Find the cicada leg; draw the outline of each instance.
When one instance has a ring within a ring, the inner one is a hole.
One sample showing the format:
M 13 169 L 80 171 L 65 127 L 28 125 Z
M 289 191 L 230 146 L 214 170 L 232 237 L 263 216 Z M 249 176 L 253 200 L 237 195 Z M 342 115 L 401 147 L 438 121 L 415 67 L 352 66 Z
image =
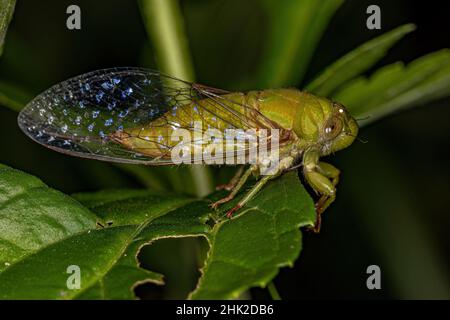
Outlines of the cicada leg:
M 210 205 L 211 208 L 215 209 L 220 205 L 229 201 L 232 200 L 242 187 L 253 172 L 256 168 L 255 166 L 251 166 L 251 167 L 247 169 L 244 173 L 240 175 L 240 178 L 237 178 L 238 180 L 236 184 L 233 187 L 229 195 L 215 202 Z
M 243 198 L 239 201 L 237 205 L 227 212 L 227 218 L 231 218 L 234 213 L 241 208 L 247 204 L 269 181 L 278 177 L 287 169 L 292 166 L 293 161 L 294 163 L 294 158 L 290 157 L 286 157 L 279 162 L 278 166 L 274 169 L 270 175 L 264 175 L 252 188 L 249 192 L 245 194 Z
M 275 176 L 273 175 L 267 175 L 262 177 L 250 191 L 240 200 L 236 206 L 235 206 L 230 210 L 226 214 L 228 218 L 231 218 L 234 213 L 235 212 L 241 208 L 257 194 L 262 188 L 266 183 L 275 178 Z
M 315 192 L 321 195 L 315 206 L 317 217 L 316 223 L 312 230 L 317 233 L 320 231 L 321 225 L 321 216 L 325 209 L 336 199 L 336 186 L 339 180 L 340 171 L 333 166 L 327 163 L 318 161 L 319 156 L 317 151 L 313 150 L 305 152 L 303 160 L 304 166 L 304 175 L 306 180 Z
M 232 178 L 228 184 L 217 185 L 216 190 L 225 190 L 229 191 L 233 190 L 238 183 L 239 183 L 240 179 L 244 172 L 244 168 L 246 168 L 242 165 L 241 165 Z

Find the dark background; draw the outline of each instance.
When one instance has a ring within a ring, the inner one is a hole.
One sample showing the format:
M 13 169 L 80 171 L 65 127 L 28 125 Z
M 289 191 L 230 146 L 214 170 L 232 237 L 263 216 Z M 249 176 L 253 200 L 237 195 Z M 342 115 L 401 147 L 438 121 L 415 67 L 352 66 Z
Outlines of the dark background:
M 337 201 L 326 213 L 322 232 L 318 235 L 304 233 L 303 251 L 294 268 L 284 268 L 275 280 L 281 296 L 288 299 L 303 298 L 449 298 L 450 240 L 448 236 L 450 195 L 449 144 L 450 113 L 446 99 L 384 119 L 362 130 L 360 136 L 369 143 L 357 143 L 328 160 L 343 171 Z M 19 0 L 8 35 L 4 54 L 0 62 L 0 79 L 17 84 L 32 96 L 69 77 L 96 69 L 119 66 L 137 66 L 156 67 L 138 6 L 134 1 L 117 0 L 103 1 Z M 250 89 L 245 82 L 255 73 L 262 46 L 262 36 L 267 28 L 264 12 L 258 8 L 258 1 L 228 1 L 185 0 L 182 5 L 198 82 L 231 90 Z M 409 62 L 422 55 L 450 46 L 448 22 L 448 13 L 439 1 L 372 1 L 348 0 L 337 12 L 320 42 L 307 73 L 305 83 L 326 66 L 356 46 L 380 33 L 366 29 L 366 7 L 377 3 L 382 9 L 382 33 L 407 22 L 417 23 L 418 29 L 404 39 L 370 71 L 398 60 Z M 69 193 L 119 187 L 141 187 L 138 181 L 110 164 L 60 155 L 33 143 L 20 132 L 16 123 L 16 113 L 0 106 L 0 162 L 37 176 L 53 188 Z M 189 248 L 185 241 L 157 245 L 148 252 L 149 257 L 169 248 L 175 252 L 162 254 L 173 264 L 182 260 L 183 248 Z M 66 7 L 77 3 L 82 9 L 82 31 L 66 30 Z M 369 291 L 366 287 L 366 267 L 372 264 L 380 265 L 382 273 L 382 290 Z M 171 294 L 151 286 L 138 289 L 143 297 L 177 297 L 177 293 Z M 167 266 L 162 264 L 153 270 L 166 272 L 169 283 L 176 285 Z M 269 298 L 264 289 L 251 289 L 251 297 Z M 190 268 L 185 273 L 195 278 L 196 274 Z M 192 285 L 192 280 L 186 280 L 186 286 Z

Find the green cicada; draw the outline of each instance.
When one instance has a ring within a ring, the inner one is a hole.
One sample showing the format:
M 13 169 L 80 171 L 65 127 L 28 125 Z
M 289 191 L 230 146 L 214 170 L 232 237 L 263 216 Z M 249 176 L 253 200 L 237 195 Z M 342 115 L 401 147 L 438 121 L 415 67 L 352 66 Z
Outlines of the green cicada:
M 228 196 L 212 204 L 213 208 L 232 199 L 252 174 L 260 177 L 252 189 L 228 212 L 228 216 L 243 206 L 269 181 L 294 168 L 301 167 L 306 181 L 320 197 L 316 204 L 318 220 L 315 230 L 320 228 L 320 214 L 335 200 L 339 170 L 332 165 L 319 161 L 321 157 L 345 148 L 353 142 L 358 132 L 357 123 L 341 104 L 294 89 L 273 89 L 243 93 L 229 92 L 179 80 L 155 71 L 138 68 L 115 68 L 91 72 L 65 81 L 54 86 L 33 99 L 20 114 L 18 120 L 20 128 L 35 141 L 57 151 L 71 155 L 108 161 L 149 165 L 171 165 L 183 163 L 223 164 L 227 165 L 248 164 L 247 170 L 238 170 L 237 174 L 225 188 L 231 191 Z

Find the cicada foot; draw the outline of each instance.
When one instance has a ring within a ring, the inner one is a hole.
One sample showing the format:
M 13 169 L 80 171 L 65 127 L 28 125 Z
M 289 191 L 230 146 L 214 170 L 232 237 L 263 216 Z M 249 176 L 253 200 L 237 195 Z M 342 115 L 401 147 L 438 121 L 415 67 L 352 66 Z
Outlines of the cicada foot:
M 226 216 L 229 218 L 232 218 L 233 214 L 241 208 L 245 206 L 263 187 L 266 184 L 272 179 L 279 175 L 277 174 L 278 175 L 269 176 L 265 176 L 258 181 L 249 192 L 245 194 L 243 198 L 239 201 L 237 205 L 227 212 Z
M 242 198 L 237 205 L 227 212 L 226 217 L 231 218 L 235 212 L 246 205 L 263 187 L 270 180 L 275 178 L 281 174 L 285 168 L 280 168 L 275 174 L 271 175 L 266 175 L 261 178 Z M 219 205 L 227 202 L 234 198 L 239 190 L 240 190 L 245 183 L 249 176 L 255 171 L 255 167 L 250 167 L 242 176 L 230 194 L 226 197 L 212 204 L 211 207 L 215 208 Z M 290 161 L 287 165 L 291 165 L 291 159 L 287 159 Z
M 230 201 L 235 197 L 231 195 L 233 194 L 231 194 L 209 205 L 213 209 L 217 209 L 220 205 Z
M 234 198 L 230 195 L 217 201 L 211 204 L 210 205 L 211 208 L 216 209 L 222 204 L 223 204 L 233 199 Z M 242 207 L 242 206 L 238 204 L 227 212 L 226 214 L 227 218 L 232 218 L 233 214 Z
M 249 168 L 245 173 L 239 172 L 243 170 L 242 166 L 235 175 L 229 185 L 231 185 L 231 191 L 229 195 L 215 202 L 210 205 L 211 208 L 216 209 L 220 206 L 219 205 L 223 204 L 232 200 L 245 183 L 254 170 L 254 168 Z
M 242 206 L 239 204 L 237 205 L 231 209 L 226 213 L 227 218 L 231 219 L 234 213 L 239 210 Z
M 321 225 L 321 214 L 318 214 L 317 212 L 316 221 L 314 225 L 314 226 L 309 227 L 308 230 L 312 231 L 312 232 L 317 234 L 320 233 Z
M 331 200 L 330 202 L 330 197 L 326 196 L 323 196 L 315 203 L 316 219 L 315 225 L 309 228 L 312 232 L 316 233 L 320 233 L 322 220 L 322 214 L 327 206 L 333 201 Z

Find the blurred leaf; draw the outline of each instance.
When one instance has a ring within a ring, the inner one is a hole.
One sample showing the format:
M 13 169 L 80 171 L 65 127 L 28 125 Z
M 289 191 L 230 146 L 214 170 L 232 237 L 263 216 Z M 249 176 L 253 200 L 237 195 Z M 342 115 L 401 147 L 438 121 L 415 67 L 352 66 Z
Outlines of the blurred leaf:
M 360 121 L 363 126 L 380 118 L 404 108 L 409 108 L 429 102 L 450 95 L 450 50 L 444 49 L 419 58 L 412 62 L 406 66 L 400 62 L 389 65 L 382 68 L 377 71 L 368 79 L 364 77 L 358 78 L 344 86 L 333 98 L 347 106 L 351 113 L 356 117 L 363 118 L 367 118 Z
M 267 14 L 269 17 L 269 24 L 267 36 L 265 40 L 265 49 L 262 56 L 258 87 L 263 88 L 277 87 L 297 84 L 301 82 L 308 66 L 313 53 L 319 41 L 331 18 L 335 12 L 343 2 L 343 0 L 285 0 L 281 5 L 279 1 L 265 0 L 261 3 L 265 5 Z
M 170 237 L 205 236 L 210 244 L 210 249 L 199 285 L 192 298 L 233 298 L 254 285 L 264 286 L 276 275 L 280 267 L 293 264 L 301 249 L 301 235 L 299 227 L 313 224 L 315 219 L 314 205 L 294 173 L 288 174 L 267 186 L 248 206 L 232 219 L 218 222 L 212 229 L 207 222 L 211 214 L 207 201 L 190 199 L 173 195 L 162 195 L 143 190 L 107 190 L 95 193 L 78 194 L 73 196 L 86 205 L 90 211 L 71 198 L 49 188 L 36 178 L 4 166 L 0 166 L 0 297 L 12 299 L 23 298 L 56 299 L 134 299 L 132 289 L 137 283 L 150 282 L 162 284 L 162 275 L 139 268 L 136 256 L 142 246 L 158 239 Z M 69 290 L 65 284 L 69 276 L 66 272 L 69 265 L 78 265 L 81 271 L 81 289 Z M 97 222 L 105 227 L 96 227 Z
M 14 111 L 18 112 L 25 106 L 27 102 L 31 100 L 31 96 L 19 88 L 6 82 L 0 81 L 0 104 L 9 108 Z
M 162 191 L 167 190 L 167 188 L 164 183 L 164 179 L 159 176 L 155 174 L 155 170 L 151 170 L 147 167 L 135 165 L 123 164 L 114 164 L 119 168 L 134 177 L 144 186 L 152 190 L 158 191 Z M 157 169 L 156 167 L 152 169 Z
M 334 92 L 338 87 L 369 69 L 372 66 L 380 59 L 384 57 L 389 49 L 405 35 L 415 30 L 415 25 L 411 24 L 406 24 L 395 29 L 367 42 L 345 55 L 328 67 L 305 88 L 307 90 L 321 96 L 328 96 Z
M 296 173 L 292 172 L 272 182 L 232 220 L 226 220 L 215 225 L 208 237 L 211 248 L 202 271 L 202 276 L 196 289 L 192 294 L 190 298 L 199 299 L 223 299 L 236 298 L 243 292 L 251 287 L 258 286 L 264 287 L 275 277 L 280 267 L 293 265 L 301 250 L 301 236 L 300 227 L 313 225 L 316 217 L 313 201 L 300 183 Z
M 3 52 L 7 29 L 10 22 L 12 18 L 16 1 L 14 0 L 0 0 L 0 57 Z

